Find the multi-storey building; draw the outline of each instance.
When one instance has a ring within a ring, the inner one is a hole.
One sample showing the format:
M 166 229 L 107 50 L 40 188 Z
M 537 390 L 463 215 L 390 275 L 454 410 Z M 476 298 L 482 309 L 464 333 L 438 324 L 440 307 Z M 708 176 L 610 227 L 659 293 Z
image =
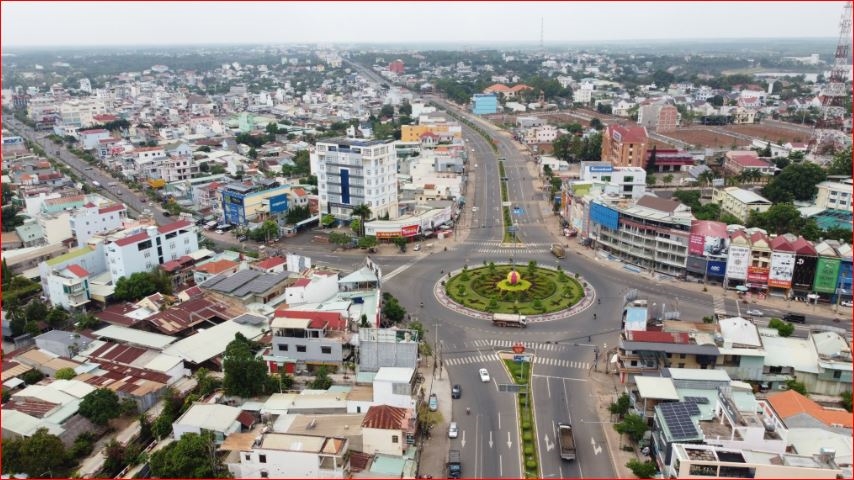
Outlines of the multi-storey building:
M 347 438 L 280 433 L 264 433 L 249 448 L 239 451 L 239 462 L 229 463 L 229 470 L 238 478 L 350 478 L 350 459 L 349 442 Z
M 647 152 L 648 136 L 646 127 L 613 125 L 609 125 L 602 137 L 602 161 L 609 162 L 614 166 L 632 166 L 645 168 L 648 158 Z
M 824 209 L 833 209 L 851 211 L 852 207 L 852 179 L 847 179 L 839 182 L 833 181 L 827 181 L 817 184 L 818 192 L 815 203 L 817 207 Z
M 282 370 L 292 374 L 296 364 L 307 365 L 323 365 L 340 366 L 346 351 L 350 352 L 348 343 L 350 336 L 347 330 L 347 321 L 338 312 L 326 312 L 285 310 L 277 311 L 271 325 L 273 334 L 272 349 L 269 356 L 264 357 L 272 373 Z
M 122 232 L 120 237 L 109 242 L 105 248 L 107 266 L 114 280 L 139 272 L 148 271 L 157 266 L 198 250 L 198 236 L 196 227 L 191 221 L 181 220 L 176 222 L 158 227 L 153 226 Z
M 319 141 L 311 157 L 312 173 L 317 174 L 320 212 L 332 214 L 339 218 L 350 218 L 355 207 L 363 204 L 369 207 L 373 216 L 381 217 L 387 215 L 392 219 L 398 218 L 397 157 L 393 142 L 381 140 L 365 141 L 341 138 Z
M 97 206 L 91 202 L 77 209 L 70 215 L 69 222 L 72 233 L 77 240 L 78 246 L 85 245 L 92 236 L 96 234 L 108 232 L 120 228 L 127 219 L 127 210 L 124 204 L 110 204 L 102 206 Z
M 759 195 L 751 191 L 736 187 L 728 187 L 721 189 L 714 189 L 713 201 L 720 204 L 721 210 L 734 216 L 743 222 L 746 222 L 752 212 L 762 213 L 768 210 L 772 205 L 770 201 Z
M 88 280 L 89 276 L 89 272 L 77 264 L 71 264 L 64 268 L 52 271 L 46 280 L 48 287 L 48 296 L 54 306 L 61 306 L 68 310 L 75 310 L 87 304 L 90 300 L 89 285 Z
M 250 222 L 262 221 L 287 212 L 289 203 L 288 197 L 291 187 L 287 185 L 280 185 L 276 180 L 262 180 L 249 184 L 245 183 L 233 182 L 219 187 L 220 203 L 225 223 L 236 225 L 245 225 Z
M 63 124 L 68 126 L 83 127 L 87 127 L 97 124 L 93 116 L 106 114 L 106 107 L 103 101 L 95 98 L 84 98 L 82 99 L 75 99 L 64 102 L 60 105 L 59 112 Z
M 581 162 L 580 182 L 600 182 L 604 183 L 603 193 L 621 198 L 637 200 L 646 193 L 646 172 L 643 168 L 635 167 L 615 167 L 605 162 Z
M 495 94 L 474 94 L 471 101 L 472 105 L 472 112 L 476 115 L 482 115 L 493 114 L 498 111 L 498 96 Z

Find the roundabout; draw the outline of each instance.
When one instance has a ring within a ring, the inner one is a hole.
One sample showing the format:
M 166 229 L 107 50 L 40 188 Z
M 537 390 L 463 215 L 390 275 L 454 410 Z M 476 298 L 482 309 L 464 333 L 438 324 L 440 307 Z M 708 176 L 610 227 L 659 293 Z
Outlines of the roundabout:
M 441 305 L 457 313 L 476 319 L 491 320 L 493 313 L 507 313 L 525 315 L 530 323 L 546 322 L 567 318 L 588 308 L 595 300 L 595 290 L 578 274 L 569 273 L 557 268 L 539 265 L 532 261 L 526 265 L 489 263 L 475 268 L 466 267 L 450 272 L 434 285 L 434 294 Z

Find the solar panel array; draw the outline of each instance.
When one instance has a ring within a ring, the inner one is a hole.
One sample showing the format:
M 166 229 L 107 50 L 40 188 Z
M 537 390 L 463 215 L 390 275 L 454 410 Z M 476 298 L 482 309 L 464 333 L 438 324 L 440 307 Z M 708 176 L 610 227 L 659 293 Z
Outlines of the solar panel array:
M 670 402 L 659 405 L 662 414 L 669 430 L 674 440 L 684 440 L 693 439 L 699 436 L 699 432 L 691 416 L 701 414 L 695 402 Z
M 686 396 L 682 401 L 697 404 L 701 404 L 705 405 L 710 403 L 708 399 L 709 398 L 703 397 Z

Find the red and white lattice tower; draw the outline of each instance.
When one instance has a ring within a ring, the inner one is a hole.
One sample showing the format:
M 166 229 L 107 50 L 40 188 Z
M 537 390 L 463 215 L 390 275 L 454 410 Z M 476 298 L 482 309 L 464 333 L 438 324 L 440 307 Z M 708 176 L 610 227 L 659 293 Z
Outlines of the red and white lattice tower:
M 817 126 L 817 143 L 821 146 L 823 138 L 830 134 L 826 130 L 830 129 L 834 130 L 839 129 L 844 119 L 844 113 L 845 98 L 851 96 L 851 92 L 847 85 L 848 77 L 852 63 L 851 51 L 852 3 L 846 1 L 839 25 L 839 38 L 830 75 L 825 86 L 822 90 L 819 97 L 822 103 L 822 117 Z

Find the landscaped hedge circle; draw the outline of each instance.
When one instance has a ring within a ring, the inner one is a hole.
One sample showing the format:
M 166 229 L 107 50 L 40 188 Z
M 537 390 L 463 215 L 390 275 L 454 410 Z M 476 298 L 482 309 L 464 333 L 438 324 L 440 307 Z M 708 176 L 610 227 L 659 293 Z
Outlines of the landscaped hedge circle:
M 517 313 L 525 315 L 537 315 L 565 310 L 579 302 L 584 297 L 584 289 L 575 275 L 552 269 L 528 265 L 490 264 L 486 266 L 465 270 L 445 281 L 444 288 L 449 298 L 465 307 L 484 312 L 509 313 Z M 508 285 L 508 275 L 514 269 L 521 277 L 515 285 Z

